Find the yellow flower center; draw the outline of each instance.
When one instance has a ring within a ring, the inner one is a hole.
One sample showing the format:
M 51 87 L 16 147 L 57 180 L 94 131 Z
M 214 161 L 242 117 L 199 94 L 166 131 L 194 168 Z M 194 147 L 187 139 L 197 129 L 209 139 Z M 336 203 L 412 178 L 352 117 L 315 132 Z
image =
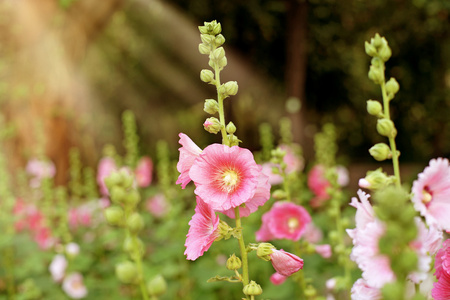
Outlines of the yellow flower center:
M 423 190 L 422 193 L 422 202 L 426 204 L 430 203 L 432 199 L 432 195 L 426 190 Z
M 228 169 L 221 174 L 221 189 L 229 193 L 233 192 L 238 185 L 240 180 L 239 175 L 235 170 L 229 169 Z
M 292 217 L 288 219 L 288 227 L 290 232 L 291 232 L 295 231 L 298 227 L 299 226 L 299 222 L 297 218 L 294 218 Z

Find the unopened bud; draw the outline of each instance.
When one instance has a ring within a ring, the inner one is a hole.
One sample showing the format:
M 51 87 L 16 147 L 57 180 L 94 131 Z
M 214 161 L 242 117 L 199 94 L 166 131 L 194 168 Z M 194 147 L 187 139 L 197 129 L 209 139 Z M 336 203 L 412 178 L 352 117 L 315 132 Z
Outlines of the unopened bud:
M 108 223 L 109 224 L 113 226 L 118 226 L 122 224 L 123 223 L 124 213 L 123 209 L 119 206 L 109 206 L 111 207 L 107 207 L 104 211 L 105 217 Z
M 369 149 L 369 152 L 372 157 L 376 160 L 379 161 L 383 161 L 392 157 L 391 151 L 389 146 L 387 144 L 383 143 L 377 143 Z
M 265 260 L 266 261 L 270 261 L 271 259 L 270 255 L 274 252 L 274 249 L 276 249 L 272 244 L 268 243 L 260 243 L 257 248 L 257 256 L 261 259 Z
M 112 202 L 118 204 L 123 202 L 126 196 L 126 192 L 124 188 L 116 185 L 112 187 L 110 191 L 110 197 Z
M 134 190 L 129 191 L 124 200 L 124 204 L 128 205 L 131 207 L 135 207 L 140 201 L 141 200 L 139 192 L 137 190 L 133 189 Z
M 123 248 L 124 252 L 125 252 L 131 255 L 131 254 L 136 252 L 137 253 L 140 255 L 143 255 L 145 248 L 144 243 L 138 237 L 134 237 L 130 236 L 126 238 L 123 245 Z
M 211 70 L 203 69 L 200 74 L 200 79 L 204 82 L 208 83 L 214 80 L 214 74 Z
M 381 37 L 377 32 L 374 37 L 374 38 L 371 39 L 371 43 L 374 47 L 378 48 L 382 45 L 382 41 Z
M 219 234 L 215 241 L 218 241 L 224 239 L 226 240 L 230 238 L 233 230 L 225 221 L 220 220 L 219 222 L 218 229 Z
M 385 85 L 386 91 L 388 95 L 388 96 L 392 95 L 391 99 L 399 90 L 399 85 L 395 78 L 391 77 L 386 83 Z
M 222 27 L 221 29 L 221 24 L 219 23 L 213 23 L 212 34 L 217 35 L 221 33 Z
M 372 65 L 371 64 L 368 74 L 369 79 L 373 81 L 373 82 L 377 84 L 381 84 L 382 83 L 384 79 L 383 78 L 383 74 L 380 69 L 381 68 L 376 67 Z
M 225 57 L 225 51 L 223 47 L 218 47 L 218 48 L 214 50 L 211 54 L 211 58 L 217 62 L 221 60 L 221 59 Z
M 375 100 L 368 100 L 367 103 L 367 110 L 370 115 L 376 116 L 380 116 L 382 111 L 382 106 L 380 102 Z
M 202 54 L 210 54 L 211 49 L 210 46 L 207 45 L 203 43 L 200 43 L 199 46 L 199 52 Z
M 224 90 L 225 90 L 224 94 L 227 96 L 232 96 L 237 94 L 238 90 L 238 85 L 236 81 L 229 81 L 224 84 Z
M 120 184 L 121 182 L 121 177 L 119 173 L 117 172 L 113 172 L 107 177 L 106 177 L 104 181 L 106 185 L 107 186 L 109 191 L 115 186 Z
M 238 139 L 238 137 L 232 134 L 228 134 L 227 136 L 229 141 L 229 145 L 230 147 L 234 146 L 238 146 L 241 141 L 242 143 L 242 141 Z
M 215 38 L 215 45 L 218 47 L 224 44 L 225 43 L 225 39 L 223 35 L 222 34 L 218 34 Z
M 221 69 L 223 69 L 227 64 L 227 59 L 228 58 L 224 57 L 217 63 L 217 66 Z
M 226 127 L 226 129 L 227 133 L 231 134 L 235 133 L 236 129 L 236 126 L 231 122 L 229 122 Z
M 206 119 L 203 125 L 205 130 L 211 133 L 217 134 L 221 130 L 222 126 L 220 122 L 217 118 L 213 117 L 211 117 Z
M 394 124 L 391 120 L 387 119 L 379 119 L 377 122 L 376 129 L 377 127 L 377 131 L 380 135 L 385 136 L 389 138 L 395 138 L 396 134 L 397 136 L 397 131 Z
M 279 189 L 275 190 L 272 194 L 272 197 L 277 200 L 283 200 L 287 198 L 287 195 L 285 191 L 281 189 Z
M 232 254 L 228 259 L 226 263 L 226 268 L 229 270 L 236 270 L 241 268 L 242 264 L 240 258 L 238 257 L 234 254 Z
M 387 174 L 383 172 L 381 168 L 378 169 L 374 171 L 369 171 L 367 172 L 363 182 L 366 184 L 362 188 L 367 188 L 373 190 L 378 190 L 385 187 L 391 183 L 391 181 Z
M 150 279 L 147 283 L 147 289 L 148 293 L 152 296 L 159 296 L 165 293 L 167 289 L 167 284 L 165 280 L 162 275 L 158 275 Z
M 133 283 L 137 282 L 138 276 L 138 271 L 136 266 L 133 262 L 129 261 L 125 261 L 116 265 L 115 270 L 116 275 L 119 280 L 124 283 Z
M 139 213 L 135 212 L 128 217 L 127 222 L 127 227 L 130 231 L 132 233 L 137 233 L 143 229 L 144 225 L 144 221 L 142 217 Z
M 261 286 L 254 281 L 253 280 L 243 288 L 243 293 L 248 296 L 255 296 L 260 295 L 262 294 L 262 290 Z
M 377 55 L 377 51 L 375 47 L 366 41 L 365 44 L 365 50 L 366 54 L 367 54 L 372 57 L 376 56 Z
M 385 62 L 388 61 L 392 54 L 392 52 L 390 48 L 384 38 L 383 38 L 385 43 L 383 43 L 383 46 L 379 49 L 378 54 L 381 59 Z
M 215 42 L 215 37 L 213 35 L 207 34 L 201 34 L 201 39 L 203 44 L 204 43 L 206 45 L 210 45 L 214 40 Z
M 217 101 L 213 99 L 206 99 L 204 105 L 204 111 L 208 113 L 209 114 L 213 115 L 218 112 L 219 108 L 219 105 Z

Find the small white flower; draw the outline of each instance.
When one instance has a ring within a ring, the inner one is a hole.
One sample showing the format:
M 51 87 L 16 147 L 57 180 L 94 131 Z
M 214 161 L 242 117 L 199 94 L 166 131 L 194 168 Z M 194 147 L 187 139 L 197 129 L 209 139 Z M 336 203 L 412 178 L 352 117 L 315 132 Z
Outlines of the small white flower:
M 64 255 L 60 254 L 57 254 L 53 259 L 49 266 L 49 270 L 51 274 L 54 281 L 56 282 L 60 282 L 64 277 L 66 268 L 68 263 Z
M 81 299 L 85 297 L 88 293 L 87 289 L 84 284 L 83 281 L 83 277 L 80 273 L 76 272 L 70 274 L 66 276 L 62 284 L 62 288 L 64 291 L 70 298 L 75 299 Z

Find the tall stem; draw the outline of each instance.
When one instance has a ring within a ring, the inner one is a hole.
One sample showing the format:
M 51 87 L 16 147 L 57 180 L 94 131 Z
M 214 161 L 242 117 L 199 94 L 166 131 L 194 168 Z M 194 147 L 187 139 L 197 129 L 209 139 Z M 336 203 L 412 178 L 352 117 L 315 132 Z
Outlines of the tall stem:
M 243 274 L 242 275 L 242 281 L 244 286 L 245 286 L 250 283 L 249 282 L 248 258 L 247 251 L 245 245 L 243 235 L 243 234 L 242 230 L 238 240 L 239 244 L 240 252 L 241 252 L 242 270 Z M 240 207 L 235 207 L 236 228 L 242 228 L 240 215 L 239 208 Z
M 221 132 L 222 136 L 223 144 L 228 145 L 229 145 L 228 137 L 225 128 L 225 119 L 223 102 L 224 100 L 222 95 L 219 91 L 220 85 L 221 85 L 220 80 L 220 71 L 218 67 L 217 66 L 214 68 L 215 72 L 215 83 L 217 91 L 218 102 L 219 106 L 219 119 L 221 126 Z

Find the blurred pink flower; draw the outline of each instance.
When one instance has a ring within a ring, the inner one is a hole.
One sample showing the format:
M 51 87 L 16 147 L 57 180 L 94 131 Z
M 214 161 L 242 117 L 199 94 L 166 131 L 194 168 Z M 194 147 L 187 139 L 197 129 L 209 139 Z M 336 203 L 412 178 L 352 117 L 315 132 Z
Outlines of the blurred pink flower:
M 332 254 L 332 250 L 330 245 L 328 244 L 325 244 L 321 245 L 316 245 L 315 247 L 315 251 L 324 258 L 330 258 Z
M 281 249 L 279 250 L 273 249 L 273 253 L 270 256 L 272 264 L 277 273 L 286 277 L 291 275 L 303 268 L 303 259 L 302 259 L 295 255 L 285 251 Z
M 354 284 L 351 290 L 351 299 L 354 300 L 380 300 L 382 299 L 382 295 L 380 289 L 374 288 L 368 285 L 366 281 L 364 279 L 360 278 Z
M 268 162 L 270 163 L 266 163 L 262 164 L 262 173 L 263 173 L 269 177 L 269 183 L 270 185 L 274 185 L 281 184 L 283 181 L 283 177 L 279 174 L 277 174 L 273 173 L 273 168 L 278 168 L 279 170 L 279 166 L 277 164 Z
M 218 229 L 219 223 L 219 217 L 215 213 L 213 209 L 199 197 L 197 197 L 197 205 L 195 209 L 195 213 L 189 223 L 190 226 L 185 243 L 186 249 L 184 253 L 187 257 L 188 260 L 194 260 L 203 255 L 204 252 L 208 250 L 214 241 L 219 235 Z
M 450 239 L 447 239 L 443 244 L 441 249 L 439 249 L 436 255 L 435 264 L 435 271 L 434 275 L 438 281 L 434 283 L 432 291 L 432 295 L 433 299 L 438 300 L 450 299 Z
M 239 206 L 251 200 L 255 195 L 261 171 L 260 166 L 256 164 L 252 153 L 248 150 L 237 146 L 229 147 L 225 145 L 213 144 L 205 148 L 201 154 L 195 160 L 189 171 L 189 175 L 196 187 L 195 194 L 203 199 L 213 210 L 220 211 L 225 211 Z
M 83 282 L 83 277 L 80 273 L 76 272 L 70 274 L 64 278 L 64 280 L 62 284 L 62 288 L 64 291 L 70 298 L 75 299 L 81 299 L 87 296 L 88 292 L 86 287 Z
M 278 273 L 279 272 L 276 272 L 271 275 L 270 280 L 274 285 L 280 285 L 286 281 L 287 277 Z
M 323 236 L 322 235 L 322 231 L 311 222 L 312 223 L 307 224 L 305 230 L 304 235 L 303 233 L 303 238 L 310 243 L 315 244 L 321 241 Z
M 56 243 L 56 239 L 52 236 L 51 230 L 48 227 L 42 226 L 38 228 L 33 232 L 34 239 L 40 248 L 45 250 L 50 248 Z
M 168 202 L 163 194 L 157 194 L 146 200 L 146 207 L 149 212 L 154 216 L 158 218 L 164 217 L 168 212 L 170 207 Z
M 177 164 L 177 169 L 180 173 L 176 184 L 181 184 L 183 190 L 191 180 L 190 175 L 189 177 L 189 172 L 195 160 L 202 152 L 202 150 L 186 135 L 180 132 L 179 136 L 180 138 L 179 143 L 183 146 L 179 148 L 180 155 L 179 156 L 179 160 Z
M 49 270 L 51 274 L 54 281 L 57 282 L 61 282 L 65 275 L 65 272 L 68 265 L 68 263 L 64 255 L 60 254 L 56 254 L 58 255 L 55 255 L 52 261 L 49 266 Z
M 264 205 L 266 201 L 270 198 L 270 191 L 271 185 L 269 184 L 268 177 L 260 171 L 258 179 L 258 182 L 255 193 L 252 199 L 245 203 L 245 207 L 239 207 L 240 217 L 246 217 L 257 210 L 259 206 Z M 234 208 L 229 208 L 231 209 L 224 211 L 220 211 L 231 218 L 235 218 L 235 213 Z M 261 166 L 260 169 L 261 171 Z
M 138 187 L 144 188 L 150 185 L 152 181 L 153 163 L 150 157 L 143 157 L 138 161 L 137 166 L 135 170 L 135 176 Z
M 413 183 L 412 190 L 413 195 L 412 199 L 415 209 L 420 212 L 421 215 L 424 216 L 428 225 L 436 225 L 439 229 L 450 230 L 450 170 L 449 161 L 443 158 L 431 159 L 428 167 L 426 167 L 423 172 L 418 175 L 418 179 Z
M 104 181 L 111 173 L 118 170 L 118 167 L 115 162 L 113 158 L 109 157 L 106 157 L 101 159 L 98 166 L 97 179 L 97 183 L 99 186 L 102 196 L 109 196 L 109 194 L 108 190 Z
M 327 190 L 331 185 L 325 177 L 325 172 L 326 170 L 324 166 L 320 165 L 315 165 L 308 174 L 308 179 L 307 183 L 310 190 L 314 193 L 315 197 L 311 201 L 311 207 L 319 207 L 325 202 L 330 199 L 330 197 L 327 192 Z
M 43 178 L 50 178 L 54 177 L 56 173 L 56 169 L 54 165 L 51 161 L 48 161 L 36 159 L 33 159 L 29 160 L 26 166 L 26 172 L 33 177 L 30 180 L 30 186 L 34 188 L 36 188 L 40 186 Z
M 311 223 L 311 218 L 309 214 L 302 206 L 289 202 L 276 202 L 272 207 L 270 211 L 264 214 L 262 218 L 262 226 L 256 233 L 256 237 L 257 241 L 267 241 L 273 239 L 279 239 L 286 238 L 294 241 L 298 241 L 305 231 L 307 225 Z
M 84 226 L 86 227 L 90 225 L 91 223 L 92 215 L 92 211 L 83 206 L 79 206 L 81 207 L 73 208 L 69 209 L 68 215 L 69 214 L 68 218 L 69 226 L 73 229 L 75 229 L 80 226 Z

